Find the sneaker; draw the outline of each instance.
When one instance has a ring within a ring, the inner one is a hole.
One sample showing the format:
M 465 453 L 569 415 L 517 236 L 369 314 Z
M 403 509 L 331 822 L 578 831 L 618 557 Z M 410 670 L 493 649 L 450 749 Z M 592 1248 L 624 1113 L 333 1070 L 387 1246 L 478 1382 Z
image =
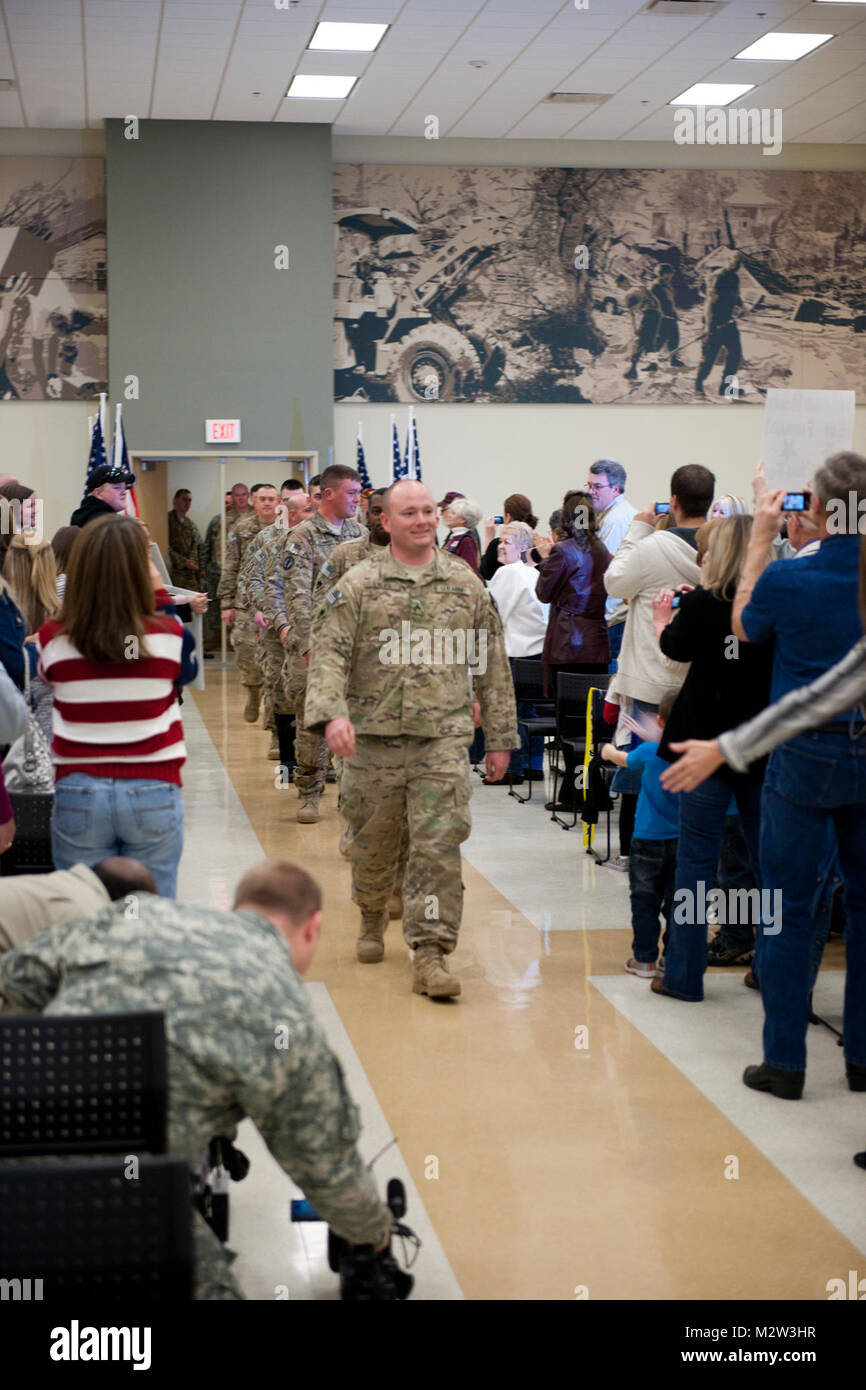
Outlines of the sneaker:
M 658 972 L 656 965 L 652 962 L 641 962 L 632 957 L 627 962 L 625 966 L 626 972 L 634 975 L 640 978 L 649 979 L 653 978 Z
M 707 951 L 707 964 L 715 966 L 750 965 L 754 957 L 754 948 L 752 944 L 740 946 L 732 945 L 726 945 L 720 936 L 716 936 L 709 945 Z
M 629 861 L 628 856 L 619 855 L 607 861 L 607 867 L 622 872 L 628 873 Z

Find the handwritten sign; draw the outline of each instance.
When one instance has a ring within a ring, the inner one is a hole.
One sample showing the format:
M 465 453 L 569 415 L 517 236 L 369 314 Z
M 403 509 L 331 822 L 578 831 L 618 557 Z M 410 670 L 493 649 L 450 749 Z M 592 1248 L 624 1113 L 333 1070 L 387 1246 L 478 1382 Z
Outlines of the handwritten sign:
M 831 454 L 852 447 L 854 424 L 855 392 L 844 390 L 799 390 L 769 389 L 766 396 L 761 451 L 768 488 L 775 489 L 802 490 L 813 475 L 816 468 Z

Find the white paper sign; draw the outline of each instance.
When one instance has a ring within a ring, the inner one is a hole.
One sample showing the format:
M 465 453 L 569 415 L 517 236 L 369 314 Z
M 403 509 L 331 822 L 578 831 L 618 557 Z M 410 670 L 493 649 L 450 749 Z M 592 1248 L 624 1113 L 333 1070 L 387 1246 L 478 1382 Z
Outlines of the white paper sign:
M 829 455 L 852 447 L 854 426 L 855 392 L 843 390 L 787 390 L 770 388 L 766 395 L 761 450 L 767 484 L 770 489 L 802 490 L 813 475 L 815 470 Z

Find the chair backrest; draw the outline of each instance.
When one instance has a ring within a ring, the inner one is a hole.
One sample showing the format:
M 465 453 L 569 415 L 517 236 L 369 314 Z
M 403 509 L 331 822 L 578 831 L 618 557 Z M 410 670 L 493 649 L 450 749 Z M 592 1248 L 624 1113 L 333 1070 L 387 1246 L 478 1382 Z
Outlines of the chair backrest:
M 60 1304 L 68 1311 L 73 1299 L 83 1296 L 133 1307 L 136 1303 L 171 1302 L 191 1299 L 193 1275 L 192 1214 L 189 1167 L 183 1159 L 160 1156 L 138 1158 L 136 1173 L 127 1175 L 123 1159 L 0 1165 L 0 1271 L 3 1297 Z
M 613 739 L 616 729 L 616 723 L 609 723 L 604 716 L 605 691 L 597 688 L 593 691 L 592 712 L 594 739 L 596 749 L 600 748 L 602 744 Z
M 587 705 L 590 691 L 597 687 L 598 677 L 586 675 L 559 672 L 557 676 L 556 704 L 555 708 L 557 728 L 560 735 L 573 738 L 585 736 Z
M 167 1073 L 164 1014 L 149 1012 L 81 1015 L 10 1015 L 0 1017 L 0 1156 L 56 1155 L 166 1152 Z
M 532 702 L 543 701 L 550 698 L 544 696 L 543 685 L 543 667 L 540 661 L 525 659 L 515 659 L 513 665 L 513 678 L 516 702 Z

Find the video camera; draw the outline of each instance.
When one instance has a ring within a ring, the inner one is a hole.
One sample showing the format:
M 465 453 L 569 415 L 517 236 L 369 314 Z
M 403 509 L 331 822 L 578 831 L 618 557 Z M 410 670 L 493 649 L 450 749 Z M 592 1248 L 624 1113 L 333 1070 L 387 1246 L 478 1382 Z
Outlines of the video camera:
M 354 1245 L 328 1229 L 328 1262 L 330 1269 L 340 1277 L 340 1297 L 346 1301 L 397 1301 L 407 1299 L 414 1285 L 414 1277 L 406 1271 L 413 1264 L 421 1244 L 420 1239 L 402 1220 L 406 1210 L 406 1198 L 403 1183 L 395 1178 L 388 1182 L 386 1202 L 393 1218 L 388 1248 L 377 1253 L 371 1245 Z M 293 1221 L 316 1221 L 320 1219 L 310 1204 L 304 1201 L 292 1201 L 291 1216 Z M 392 1253 L 391 1241 L 396 1235 L 403 1244 L 403 1256 L 407 1269 L 402 1269 Z M 411 1261 L 406 1259 L 406 1240 L 415 1247 Z

